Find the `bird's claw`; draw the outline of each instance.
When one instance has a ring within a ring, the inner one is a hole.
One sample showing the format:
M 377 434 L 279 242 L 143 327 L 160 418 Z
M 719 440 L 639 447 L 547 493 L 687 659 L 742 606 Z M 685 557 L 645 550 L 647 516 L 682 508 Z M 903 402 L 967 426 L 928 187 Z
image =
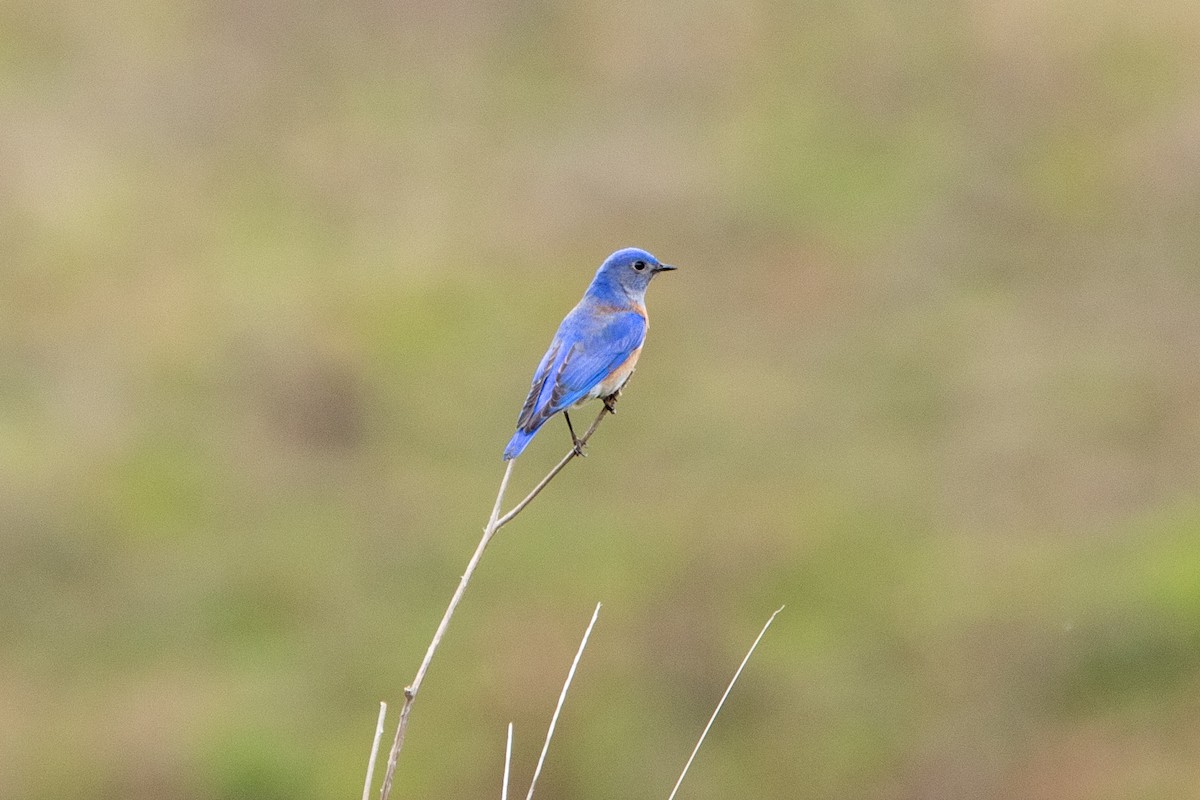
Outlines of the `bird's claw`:
M 573 452 L 575 456 L 586 458 L 587 456 L 585 449 L 585 442 L 575 439 Z

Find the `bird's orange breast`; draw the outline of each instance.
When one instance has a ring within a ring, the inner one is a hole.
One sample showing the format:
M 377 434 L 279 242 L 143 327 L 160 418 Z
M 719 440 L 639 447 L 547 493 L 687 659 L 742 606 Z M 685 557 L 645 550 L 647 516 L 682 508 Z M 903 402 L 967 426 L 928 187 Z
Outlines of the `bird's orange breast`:
M 592 397 L 607 397 L 621 388 L 633 373 L 642 350 L 641 345 L 630 354 L 628 358 L 617 367 L 604 379 L 598 384 Z

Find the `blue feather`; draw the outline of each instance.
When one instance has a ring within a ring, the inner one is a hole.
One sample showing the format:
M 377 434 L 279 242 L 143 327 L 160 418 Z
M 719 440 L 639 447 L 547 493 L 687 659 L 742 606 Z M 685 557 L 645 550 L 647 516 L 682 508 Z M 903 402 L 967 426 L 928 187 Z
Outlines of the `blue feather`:
M 595 312 L 594 304 L 585 299 L 563 322 L 534 376 L 529 396 L 518 420 L 517 430 L 504 453 L 504 459 L 509 460 L 519 455 L 538 430 L 553 416 L 582 400 L 630 356 L 644 341 L 646 326 L 645 318 L 633 311 L 599 314 Z
M 518 429 L 504 450 L 503 460 L 507 461 L 515 458 L 520 455 L 536 433 L 536 430 L 528 432 Z
M 519 455 L 542 426 L 554 415 L 576 404 L 598 396 L 598 386 L 631 358 L 644 342 L 647 326 L 644 303 L 646 287 L 654 273 L 674 268 L 660 263 L 645 251 L 630 248 L 613 253 L 601 266 L 580 303 L 565 317 L 536 371 L 525 403 L 518 418 L 517 429 L 504 451 L 504 460 L 511 460 Z

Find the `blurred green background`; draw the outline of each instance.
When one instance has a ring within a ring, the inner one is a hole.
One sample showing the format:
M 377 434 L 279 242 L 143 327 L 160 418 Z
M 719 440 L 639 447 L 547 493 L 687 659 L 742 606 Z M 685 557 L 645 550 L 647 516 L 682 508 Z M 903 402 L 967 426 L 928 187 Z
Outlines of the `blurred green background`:
M 398 772 L 398 797 L 498 797 L 506 722 L 515 721 L 514 784 L 525 786 L 567 666 L 595 601 L 605 602 L 540 782 L 545 798 L 664 798 L 731 673 L 769 612 L 787 603 L 718 721 L 680 794 L 689 798 L 1200 798 L 1200 14 L 1190 0 L 1149 2 L 686 3 L 92 3 L 16 0 L 0 5 L 0 790 L 3 798 L 357 798 L 380 699 L 397 705 L 475 543 L 502 473 L 500 457 L 543 347 L 607 253 L 635 244 L 682 268 L 651 287 L 652 332 L 637 377 L 589 451 L 493 543 L 425 683 Z M 555 420 L 517 463 L 513 494 L 528 488 L 567 448 L 565 427 Z

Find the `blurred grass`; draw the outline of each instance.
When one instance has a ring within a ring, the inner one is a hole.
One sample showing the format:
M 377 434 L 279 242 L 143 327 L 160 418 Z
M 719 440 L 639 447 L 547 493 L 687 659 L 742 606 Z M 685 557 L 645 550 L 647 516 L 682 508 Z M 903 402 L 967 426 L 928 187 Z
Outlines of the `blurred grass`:
M 1200 189 L 1199 20 L 1188 3 L 922 3 L 894 9 L 865 3 L 541 4 L 41 4 L 18 0 L 0 7 L 0 367 L 0 797 L 341 798 L 359 785 L 379 698 L 398 701 L 484 521 L 501 471 L 499 456 L 540 351 L 604 254 L 633 243 L 683 267 L 651 290 L 654 331 L 635 382 L 590 452 L 494 544 L 426 683 L 398 777 L 404 797 L 483 796 L 499 782 L 504 723 L 516 721 L 515 775 L 528 775 L 560 682 L 593 602 L 606 603 L 541 782 L 547 797 L 665 796 L 731 671 L 767 612 L 787 603 L 689 776 L 689 797 L 1194 798 L 1200 689 L 1200 369 Z M 552 464 L 566 439 L 552 425 L 518 464 L 518 490 Z

